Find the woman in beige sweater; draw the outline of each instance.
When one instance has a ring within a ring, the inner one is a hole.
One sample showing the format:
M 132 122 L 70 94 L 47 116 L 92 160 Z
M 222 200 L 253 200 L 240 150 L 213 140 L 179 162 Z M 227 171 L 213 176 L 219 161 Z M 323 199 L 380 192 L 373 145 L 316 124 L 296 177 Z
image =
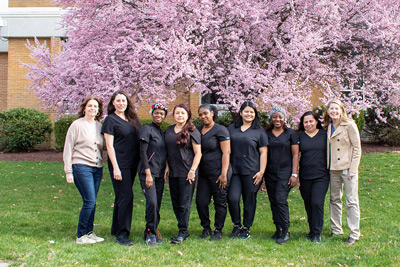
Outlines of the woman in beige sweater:
M 93 226 L 96 204 L 96 199 L 102 177 L 102 152 L 104 140 L 101 130 L 101 124 L 99 121 L 102 116 L 102 102 L 96 97 L 90 96 L 85 99 L 80 106 L 78 112 L 79 118 L 72 123 L 68 130 L 65 142 L 63 155 L 64 163 L 64 168 L 66 175 L 66 179 L 68 183 L 75 184 L 82 197 L 83 205 L 80 213 L 78 227 L 76 243 L 81 244 L 88 244 L 105 241 L 104 239 L 96 236 L 93 232 Z

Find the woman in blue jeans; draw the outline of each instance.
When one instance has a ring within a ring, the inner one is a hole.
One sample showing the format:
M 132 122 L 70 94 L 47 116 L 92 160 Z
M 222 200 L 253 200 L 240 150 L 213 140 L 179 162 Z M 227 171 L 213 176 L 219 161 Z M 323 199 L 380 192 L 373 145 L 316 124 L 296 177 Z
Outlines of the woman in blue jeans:
M 64 163 L 64 167 L 67 182 L 71 184 L 75 184 L 82 197 L 83 203 L 79 218 L 76 243 L 81 244 L 90 244 L 104 241 L 104 239 L 96 236 L 93 232 L 93 226 L 96 204 L 96 199 L 102 177 L 102 152 L 104 140 L 101 130 L 101 124 L 99 121 L 102 116 L 102 102 L 96 97 L 90 96 L 85 99 L 80 106 L 78 112 L 79 118 L 72 123 L 68 130 L 65 142 L 63 155 Z

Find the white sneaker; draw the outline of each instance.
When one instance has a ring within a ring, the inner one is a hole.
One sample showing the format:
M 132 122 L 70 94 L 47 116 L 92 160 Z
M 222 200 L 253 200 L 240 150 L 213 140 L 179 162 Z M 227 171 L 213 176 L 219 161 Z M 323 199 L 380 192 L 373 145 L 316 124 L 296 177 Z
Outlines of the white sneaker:
M 81 236 L 81 237 L 76 239 L 76 243 L 79 244 L 91 244 L 96 243 L 96 241 L 88 236 L 89 235 L 83 235 L 85 236 Z
M 92 232 L 86 235 L 97 243 L 105 241 L 104 240 L 104 238 L 96 236 L 96 234 Z

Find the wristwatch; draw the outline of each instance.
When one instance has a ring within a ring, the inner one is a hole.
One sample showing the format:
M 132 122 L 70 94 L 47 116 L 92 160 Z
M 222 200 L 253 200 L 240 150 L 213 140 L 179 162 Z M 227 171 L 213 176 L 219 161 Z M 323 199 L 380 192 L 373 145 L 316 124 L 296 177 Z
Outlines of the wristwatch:
M 293 176 L 297 178 L 298 176 L 299 175 L 295 173 L 290 175 Z

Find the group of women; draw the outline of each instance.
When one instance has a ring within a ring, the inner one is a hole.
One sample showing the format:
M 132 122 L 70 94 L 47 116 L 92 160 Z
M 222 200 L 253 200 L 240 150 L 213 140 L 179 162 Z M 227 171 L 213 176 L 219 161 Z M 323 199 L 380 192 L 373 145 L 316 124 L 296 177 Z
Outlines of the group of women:
M 272 237 L 279 245 L 290 241 L 288 196 L 290 189 L 300 184 L 300 190 L 308 217 L 309 231 L 306 237 L 315 242 L 320 242 L 323 223 L 324 200 L 330 182 L 331 188 L 330 206 L 332 235 L 342 235 L 343 231 L 341 222 L 343 185 L 346 193 L 347 223 L 350 229 L 350 236 L 345 243 L 351 245 L 360 238 L 359 226 L 360 216 L 358 198 L 358 167 L 361 155 L 359 132 L 354 122 L 348 118 L 343 104 L 338 100 L 333 100 L 328 103 L 324 119 L 325 130 L 316 114 L 310 111 L 303 114 L 297 132 L 286 125 L 286 111 L 280 107 L 274 107 L 270 113 L 271 122 L 264 130 L 260 125 L 256 106 L 251 102 L 244 102 L 241 107 L 238 120 L 227 128 L 214 122 L 218 113 L 212 105 L 204 104 L 199 107 L 198 114 L 203 125 L 197 128 L 191 123 L 192 112 L 186 104 L 177 104 L 171 112 L 176 124 L 167 127 L 165 133 L 160 127 L 167 115 L 168 107 L 161 103 L 156 103 L 151 106 L 152 123 L 142 127 L 129 97 L 121 90 L 113 94 L 107 108 L 108 115 L 103 124 L 99 122 L 102 116 L 102 103 L 97 97 L 87 97 L 79 108 L 79 119 L 73 122 L 68 131 L 64 149 L 64 159 L 67 182 L 75 184 L 81 194 L 83 202 L 78 225 L 77 244 L 85 244 L 105 241 L 93 233 L 93 226 L 97 194 L 102 176 L 102 157 L 103 139 L 106 144 L 110 174 L 115 194 L 115 198 L 111 233 L 120 245 L 133 245 L 129 238 L 132 218 L 133 196 L 132 186 L 137 172 L 146 201 L 146 227 L 144 233 L 145 242 L 149 246 L 155 246 L 163 241 L 158 229 L 164 185 L 164 179 L 168 179 L 172 204 L 178 224 L 178 234 L 170 240 L 172 244 L 182 243 L 189 235 L 188 229 L 191 204 L 197 181 L 196 204 L 203 231 L 200 238 L 209 238 L 213 241 L 221 239 L 228 208 L 234 226 L 229 238 L 249 238 L 256 212 L 257 194 L 264 177 L 276 230 Z M 215 208 L 214 231 L 212 231 L 209 210 L 212 197 Z M 241 197 L 243 201 L 243 212 L 240 206 Z

